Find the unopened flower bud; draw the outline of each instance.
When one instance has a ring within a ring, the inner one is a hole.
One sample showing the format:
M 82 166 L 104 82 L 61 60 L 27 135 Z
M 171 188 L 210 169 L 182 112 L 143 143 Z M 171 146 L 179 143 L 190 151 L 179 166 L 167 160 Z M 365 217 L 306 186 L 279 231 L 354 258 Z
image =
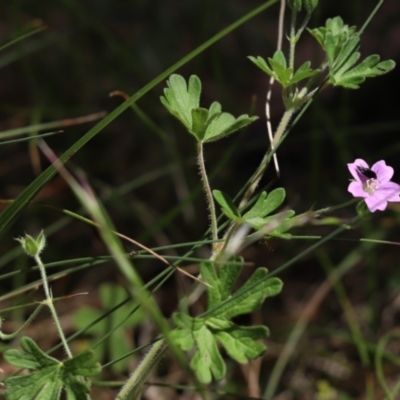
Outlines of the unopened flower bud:
M 44 248 L 46 244 L 46 241 L 45 236 L 43 231 L 41 231 L 35 240 L 31 235 L 25 234 L 25 237 L 17 238 L 15 239 L 20 243 L 24 250 L 29 256 L 34 257 L 40 254 Z
M 287 0 L 287 3 L 290 8 L 294 11 L 298 12 L 301 11 L 302 4 L 302 0 Z
M 305 9 L 308 13 L 310 13 L 317 7 L 318 3 L 319 0 L 303 0 L 303 4 Z

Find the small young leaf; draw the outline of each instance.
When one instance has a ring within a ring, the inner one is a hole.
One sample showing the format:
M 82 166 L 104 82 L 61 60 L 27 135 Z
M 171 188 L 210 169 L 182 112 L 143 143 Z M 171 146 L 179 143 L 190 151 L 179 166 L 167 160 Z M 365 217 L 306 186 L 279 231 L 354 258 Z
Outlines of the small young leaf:
M 312 70 L 310 67 L 310 62 L 306 61 L 308 62 L 306 62 L 300 66 L 298 70 L 296 70 L 293 76 L 290 81 L 292 85 L 299 82 L 303 80 L 314 76 L 320 73 L 321 71 L 320 69 Z
M 273 58 L 268 59 L 272 69 L 274 70 L 277 77 L 277 81 L 280 82 L 283 87 L 287 87 L 290 86 L 290 80 L 293 75 L 293 69 L 287 67 L 286 60 L 282 51 L 278 51 L 274 53 Z
M 270 76 L 275 77 L 273 78 L 277 79 L 277 77 L 274 71 L 270 68 L 266 62 L 261 56 L 257 56 L 257 58 L 256 58 L 252 56 L 248 56 L 249 59 L 257 66 L 263 71 Z
M 278 51 L 274 53 L 272 60 L 270 57 L 268 60 L 269 66 L 263 58 L 259 56 L 256 58 L 249 56 L 248 58 L 262 70 L 270 76 L 271 76 L 285 88 L 289 86 L 290 78 L 292 77 L 293 71 L 291 68 L 287 68 L 286 64 L 286 60 L 284 55 L 282 51 Z
M 223 192 L 218 190 L 214 190 L 213 193 L 215 199 L 220 205 L 222 209 L 222 210 L 226 215 L 226 216 L 234 221 L 240 221 L 241 216 L 238 210 L 231 199 L 227 194 Z
M 272 59 L 269 60 L 272 61 L 273 61 L 275 65 L 281 67 L 282 71 L 286 69 L 287 68 L 287 64 L 286 59 L 284 53 L 280 50 L 279 50 L 275 52 Z

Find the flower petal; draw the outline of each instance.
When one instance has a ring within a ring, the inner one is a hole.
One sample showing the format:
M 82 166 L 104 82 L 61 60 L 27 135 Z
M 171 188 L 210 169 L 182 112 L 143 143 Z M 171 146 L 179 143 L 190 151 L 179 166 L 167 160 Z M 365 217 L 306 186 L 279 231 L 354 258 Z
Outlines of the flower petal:
M 372 170 L 376 173 L 378 181 L 382 183 L 389 182 L 393 176 L 394 172 L 393 168 L 389 166 L 387 166 L 384 160 L 381 160 L 377 162 L 371 167 L 371 171 Z
M 374 212 L 378 210 L 382 211 L 386 209 L 387 205 L 387 201 L 378 197 L 371 196 L 371 197 L 366 198 L 365 201 L 367 206 L 371 212 Z
M 358 181 L 365 181 L 366 179 L 360 172 L 357 167 L 360 167 L 369 168 L 368 164 L 364 160 L 360 159 L 357 159 L 353 162 L 355 163 L 348 163 L 347 165 L 350 172 L 354 178 Z
M 396 202 L 400 202 L 400 187 L 397 183 L 391 182 L 385 182 L 387 183 L 380 184 L 374 195 L 374 197 L 378 197 L 385 200 L 385 201 Z
M 354 181 L 350 183 L 348 187 L 348 191 L 355 197 L 358 197 L 365 198 L 369 197 L 368 193 L 366 193 L 363 189 L 363 184 L 357 181 Z

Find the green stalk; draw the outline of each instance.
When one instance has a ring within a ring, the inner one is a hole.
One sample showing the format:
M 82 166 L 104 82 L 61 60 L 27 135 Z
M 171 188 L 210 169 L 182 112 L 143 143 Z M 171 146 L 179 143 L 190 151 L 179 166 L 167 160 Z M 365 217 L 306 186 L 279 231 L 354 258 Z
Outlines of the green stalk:
M 208 179 L 205 166 L 203 150 L 203 146 L 202 142 L 198 142 L 197 148 L 198 158 L 198 162 L 200 170 L 201 178 L 203 182 L 205 192 L 210 214 L 211 226 L 212 237 L 213 241 L 218 242 L 218 229 L 215 205 L 210 185 Z
M 14 339 L 24 328 L 30 324 L 44 306 L 44 303 L 40 303 L 36 309 L 35 310 L 23 324 L 23 325 L 14 332 L 11 334 L 6 334 L 0 331 L 0 339 L 6 341 L 8 341 Z M 2 322 L 0 318 L 0 320 L 0 327 L 1 329 L 1 324 Z
M 244 207 L 250 199 L 258 185 L 269 164 L 270 159 L 273 153 L 277 150 L 277 146 L 281 140 L 282 136 L 287 128 L 295 110 L 291 109 L 285 112 L 275 133 L 273 142 L 262 160 L 258 168 L 252 178 L 252 182 L 251 182 L 242 199 L 239 205 L 239 209 L 240 208 Z
M 138 397 L 140 393 L 140 390 L 147 377 L 149 373 L 157 364 L 165 352 L 168 346 L 165 340 L 158 340 L 151 348 L 140 364 L 126 382 L 117 396 L 115 400 L 128 400 L 129 398 L 134 399 Z
M 291 20 L 290 31 L 290 36 L 289 41 L 290 45 L 289 56 L 289 68 L 293 68 L 291 69 L 294 70 L 294 59 L 296 42 L 297 42 L 295 27 L 296 22 L 297 12 L 296 10 L 292 10 Z
M 45 268 L 38 253 L 34 257 L 36 262 L 39 267 L 42 279 L 44 291 L 45 292 L 46 300 L 43 304 L 46 304 L 49 308 L 56 326 L 62 343 L 67 354 L 70 359 L 73 357 L 70 349 L 67 342 L 62 329 L 53 303 L 51 291 L 49 290 L 46 273 Z

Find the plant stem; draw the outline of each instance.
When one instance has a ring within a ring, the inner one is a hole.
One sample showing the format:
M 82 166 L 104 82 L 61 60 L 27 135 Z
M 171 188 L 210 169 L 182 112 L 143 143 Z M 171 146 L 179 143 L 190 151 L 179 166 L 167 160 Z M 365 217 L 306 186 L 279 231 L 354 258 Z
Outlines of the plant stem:
M 211 227 L 212 237 L 213 241 L 218 241 L 218 231 L 217 220 L 216 216 L 215 205 L 211 189 L 206 172 L 203 151 L 203 144 L 199 141 L 197 147 L 198 158 L 198 162 L 206 196 L 210 213 Z
M 30 316 L 22 325 L 21 327 L 11 334 L 6 334 L 0 331 L 0 339 L 6 341 L 8 341 L 14 339 L 24 328 L 30 324 L 40 311 L 44 305 L 43 303 L 40 303 L 33 313 Z M 1 329 L 1 324 L 2 322 L 0 318 L 0 320 L 0 327 Z
M 292 10 L 291 22 L 290 29 L 290 36 L 289 41 L 290 45 L 289 56 L 289 68 L 295 69 L 294 68 L 294 59 L 296 40 L 295 24 L 296 24 L 297 11 L 296 10 Z
M 51 293 L 49 289 L 48 284 L 45 268 L 43 264 L 39 255 L 37 253 L 34 258 L 40 270 L 42 278 L 43 286 L 46 298 L 46 302 L 44 302 L 49 308 L 58 331 L 61 341 L 68 356 L 68 358 L 73 358 L 72 354 L 65 337 L 54 306 Z
M 141 387 L 147 377 L 149 373 L 155 366 L 163 355 L 168 346 L 165 340 L 161 339 L 152 346 L 150 350 L 147 354 L 143 359 L 140 364 L 126 382 L 117 396 L 115 400 L 126 400 L 130 398 L 133 399 L 137 398 Z
M 276 148 L 282 137 L 294 113 L 295 109 L 290 109 L 285 112 L 275 133 L 273 142 L 262 160 L 258 168 L 253 176 L 252 180 L 241 201 L 239 207 L 240 208 L 244 207 L 251 197 L 259 183 L 265 171 L 268 166 L 272 151 L 276 151 Z

